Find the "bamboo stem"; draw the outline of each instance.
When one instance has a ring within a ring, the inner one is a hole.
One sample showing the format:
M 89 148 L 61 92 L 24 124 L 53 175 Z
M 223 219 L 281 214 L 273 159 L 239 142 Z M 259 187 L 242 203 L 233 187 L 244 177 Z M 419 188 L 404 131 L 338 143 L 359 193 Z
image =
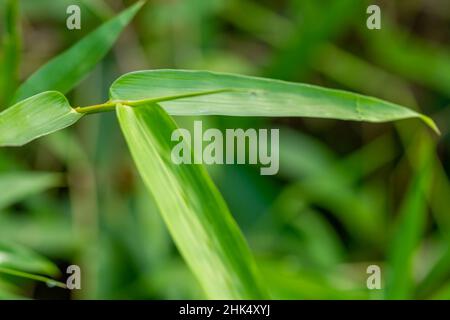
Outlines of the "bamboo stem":
M 110 100 L 102 104 L 92 105 L 91 106 L 79 107 L 74 108 L 75 111 L 79 113 L 86 114 L 105 112 L 114 110 L 118 104 L 134 107 L 146 104 L 180 99 L 185 98 L 207 95 L 226 92 L 239 91 L 235 89 L 219 89 L 217 90 L 205 91 L 176 95 L 154 98 L 143 99 L 135 100 Z

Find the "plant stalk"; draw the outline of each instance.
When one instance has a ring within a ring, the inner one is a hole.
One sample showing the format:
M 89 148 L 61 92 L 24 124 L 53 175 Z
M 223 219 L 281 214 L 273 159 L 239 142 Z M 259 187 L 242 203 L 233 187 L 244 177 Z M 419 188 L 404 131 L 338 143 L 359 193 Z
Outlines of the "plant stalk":
M 235 89 L 219 89 L 217 90 L 205 91 L 176 95 L 154 98 L 143 99 L 135 100 L 110 100 L 102 104 L 93 105 L 84 107 L 77 107 L 73 109 L 77 112 L 84 114 L 90 114 L 95 113 L 106 112 L 114 110 L 117 105 L 124 105 L 134 107 L 150 103 L 156 103 L 160 102 L 192 97 L 221 93 L 235 91 L 239 91 Z

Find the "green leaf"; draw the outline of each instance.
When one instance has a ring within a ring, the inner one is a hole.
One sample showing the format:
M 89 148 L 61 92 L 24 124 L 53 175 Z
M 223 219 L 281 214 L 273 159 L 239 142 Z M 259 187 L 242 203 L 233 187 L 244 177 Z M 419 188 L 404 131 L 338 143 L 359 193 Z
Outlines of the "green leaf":
M 416 171 L 403 202 L 400 213 L 398 225 L 395 231 L 394 236 L 390 243 L 390 247 L 388 250 L 388 262 L 389 270 L 386 288 L 386 299 L 407 299 L 411 297 L 414 284 L 413 273 L 413 258 L 425 230 L 427 209 L 426 200 L 431 185 L 432 171 L 433 146 L 429 144 L 418 144 L 419 149 L 414 160 L 417 166 Z
M 231 116 L 308 117 L 375 122 L 383 122 L 411 118 L 420 118 L 438 133 L 437 127 L 431 119 L 410 109 L 375 98 L 353 93 L 304 84 L 293 83 L 277 80 L 202 71 L 172 70 L 156 70 L 129 73 L 116 80 L 110 90 L 111 99 L 132 100 L 152 99 L 160 104 L 171 115 L 227 115 Z M 210 94 L 220 89 L 224 92 Z M 180 97 L 189 94 L 193 97 Z
M 435 290 L 441 286 L 445 284 L 445 280 L 449 278 L 450 272 L 450 247 L 448 244 L 443 250 L 443 252 L 424 278 L 421 282 L 417 287 L 416 291 L 420 298 L 426 297 Z
M 28 279 L 36 281 L 38 281 L 46 283 L 49 287 L 53 287 L 56 286 L 62 288 L 66 288 L 66 285 L 63 283 L 44 276 L 39 275 L 21 271 L 14 269 L 2 267 L 0 265 L 0 273 L 6 274 L 9 275 Z
M 0 210 L 16 202 L 21 200 L 29 195 L 41 192 L 52 187 L 58 186 L 61 180 L 59 175 L 54 173 L 32 172 L 12 172 L 8 173 L 0 174 L 0 190 L 7 190 L 9 191 L 0 193 Z
M 14 98 L 16 102 L 43 91 L 54 90 L 66 93 L 79 83 L 95 66 L 106 54 L 114 44 L 121 32 L 128 24 L 145 2 L 139 1 L 116 17 L 107 22 L 66 51 L 49 62 L 33 74 L 18 90 Z
M 0 113 L 0 146 L 21 146 L 37 138 L 59 130 L 69 126 L 79 120 L 82 116 L 71 108 L 67 100 L 61 93 L 52 91 L 39 94 L 22 101 L 16 104 Z
M 118 118 L 132 155 L 142 177 L 164 219 L 173 238 L 181 253 L 209 297 L 213 299 L 262 299 L 265 295 L 257 276 L 255 264 L 245 241 L 237 225 L 233 219 L 223 199 L 208 175 L 204 167 L 200 165 L 175 165 L 171 160 L 172 143 L 169 138 L 177 127 L 173 120 L 156 104 L 148 104 L 134 107 L 118 105 L 117 110 Z
M 156 70 L 130 73 L 118 79 L 110 89 L 111 101 L 98 105 L 72 109 L 63 95 L 57 92 L 44 92 L 16 104 L 0 114 L 0 146 L 20 146 L 39 137 L 67 127 L 76 122 L 85 113 L 113 110 L 117 104 L 121 103 L 132 106 L 136 106 L 158 101 L 168 113 L 175 115 L 229 115 L 233 116 L 302 117 L 328 118 L 359 121 L 380 122 L 411 118 L 420 118 L 434 130 L 440 132 L 431 118 L 401 106 L 378 99 L 344 91 L 323 88 L 316 86 L 246 76 L 198 71 L 174 70 Z
M 62 288 L 66 287 L 64 283 L 58 282 L 46 276 L 56 276 L 60 274 L 58 267 L 46 258 L 22 246 L 8 242 L 0 241 L 0 275 L 9 275 L 29 279 L 46 283 L 50 286 L 57 286 Z

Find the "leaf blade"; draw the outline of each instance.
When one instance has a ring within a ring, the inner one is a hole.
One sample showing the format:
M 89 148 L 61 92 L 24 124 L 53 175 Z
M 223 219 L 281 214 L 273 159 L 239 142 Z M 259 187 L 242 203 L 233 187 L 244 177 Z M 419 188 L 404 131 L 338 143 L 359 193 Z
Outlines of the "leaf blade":
M 172 120 L 157 104 L 134 107 L 118 105 L 117 114 L 122 130 L 139 171 L 148 189 L 152 195 L 180 251 L 211 299 L 250 299 L 263 298 L 265 294 L 256 275 L 255 266 L 248 248 L 240 231 L 228 210 L 227 206 L 203 167 L 199 165 L 176 165 L 170 160 L 171 144 L 168 138 L 176 126 Z
M 18 103 L 0 113 L 0 147 L 5 146 L 21 146 L 35 139 L 70 126 L 79 120 L 83 116 L 71 108 L 67 100 L 60 92 L 50 91 L 33 96 Z
M 64 93 L 68 92 L 84 78 L 106 54 L 114 44 L 121 32 L 128 24 L 145 2 L 140 1 L 135 4 L 104 24 L 63 53 L 51 60 L 45 65 L 34 73 L 28 80 L 24 82 L 16 92 L 14 101 L 19 101 L 43 91 L 55 90 Z
M 427 195 L 430 189 L 433 171 L 432 164 L 432 158 L 434 146 L 425 142 L 419 140 L 418 146 L 419 148 L 415 160 L 416 170 L 403 201 L 399 216 L 399 221 L 388 250 L 388 258 L 389 272 L 387 282 L 385 295 L 386 299 L 406 299 L 411 298 L 414 285 L 413 269 L 414 265 L 414 255 L 420 243 L 426 228 L 427 202 L 426 203 Z
M 38 273 L 50 276 L 54 276 L 59 274 L 59 269 L 52 262 L 38 254 L 22 246 L 8 242 L 2 241 L 0 243 L 0 267 L 9 269 L 18 270 L 29 273 Z
M 413 118 L 419 118 L 437 132 L 437 128 L 431 119 L 410 109 L 375 98 L 338 90 L 323 88 L 311 85 L 294 83 L 278 80 L 204 71 L 182 70 L 155 70 L 134 72 L 124 75 L 114 82 L 110 90 L 111 98 L 116 99 L 139 100 L 153 98 L 165 98 L 159 103 L 170 115 L 226 115 L 231 116 L 310 117 L 373 122 L 382 122 Z M 209 95 L 203 95 L 182 99 L 167 100 L 167 96 L 172 96 L 217 90 L 226 89 L 226 92 Z

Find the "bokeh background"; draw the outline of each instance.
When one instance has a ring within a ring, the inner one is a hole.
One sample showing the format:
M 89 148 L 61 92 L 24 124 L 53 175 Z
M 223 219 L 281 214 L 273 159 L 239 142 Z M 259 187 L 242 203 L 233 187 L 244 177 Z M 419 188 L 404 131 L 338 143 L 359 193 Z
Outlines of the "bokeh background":
M 450 2 L 446 0 L 398 0 L 392 1 L 327 0 L 149 0 L 120 38 L 114 48 L 87 78 L 68 95 L 73 106 L 106 102 L 109 85 L 119 76 L 129 71 L 164 68 L 201 69 L 268 77 L 354 91 L 392 101 L 433 116 L 443 133 L 439 138 L 417 120 L 380 124 L 296 118 L 204 117 L 204 125 L 219 128 L 280 128 L 280 173 L 275 176 L 259 176 L 259 167 L 242 165 L 208 166 L 209 170 L 248 241 L 272 297 L 279 299 L 344 299 L 421 298 L 450 299 L 450 136 Z M 0 174 L 35 171 L 56 172 L 58 176 L 49 176 L 48 190 L 31 194 L 21 201 L 0 206 L 0 238 L 28 247 L 56 262 L 61 270 L 60 281 L 66 281 L 65 267 L 72 264 L 81 265 L 83 290 L 71 291 L 49 287 L 42 283 L 0 275 L 0 286 L 7 286 L 15 296 L 44 299 L 182 299 L 205 298 L 200 287 L 178 253 L 135 169 L 114 114 L 88 116 L 72 128 L 36 141 L 22 148 L 0 149 Z M 72 0 L 21 0 L 23 42 L 20 79 L 24 80 L 47 61 L 62 52 L 134 1 Z M 74 3 L 82 8 L 82 30 L 68 30 L 66 8 Z M 368 30 L 366 8 L 371 3 L 381 7 L 382 30 Z M 367 266 L 379 265 L 382 271 L 382 290 L 367 290 Z M 189 128 L 195 118 L 176 118 L 180 126 Z M 0 193 L 8 193 L 9 183 L 2 179 Z M 0 28 L 5 28 L 3 17 Z

